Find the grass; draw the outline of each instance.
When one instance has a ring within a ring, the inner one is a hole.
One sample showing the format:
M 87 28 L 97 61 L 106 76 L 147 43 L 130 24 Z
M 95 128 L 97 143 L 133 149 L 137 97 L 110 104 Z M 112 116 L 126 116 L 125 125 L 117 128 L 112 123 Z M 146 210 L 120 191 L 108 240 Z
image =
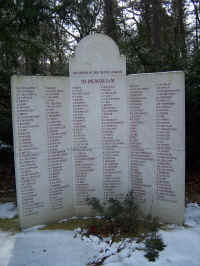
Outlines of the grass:
M 79 218 L 75 219 L 69 219 L 68 221 L 64 222 L 56 223 L 47 225 L 39 229 L 40 230 L 74 230 L 78 228 L 84 229 L 88 229 L 91 225 L 100 224 L 104 224 L 104 219 L 92 218 L 85 219 Z M 0 230 L 3 231 L 19 232 L 20 230 L 19 221 L 17 217 L 10 219 L 0 219 Z M 140 235 L 144 236 L 151 232 L 151 228 L 146 223 L 142 222 L 137 226 L 137 229 L 135 234 L 130 235 L 130 233 L 126 234 L 121 234 L 120 236 L 121 238 L 130 237 L 139 237 L 144 238 Z
M 85 219 L 78 218 L 76 219 L 69 219 L 68 221 L 64 222 L 57 223 L 51 224 L 39 229 L 40 230 L 74 230 L 78 228 L 87 229 L 90 225 L 91 224 L 96 222 L 100 219 L 95 218 L 91 218 Z
M 20 230 L 19 221 L 17 217 L 10 219 L 0 219 L 0 230 L 3 231 L 14 232 L 12 233 L 20 232 Z
M 105 221 L 103 220 L 105 219 L 91 218 L 86 219 L 79 218 L 75 219 L 69 219 L 68 221 L 64 222 L 56 223 L 44 226 L 38 230 L 74 230 L 78 228 L 85 229 L 89 229 L 91 225 L 101 224 L 103 225 Z M 119 241 L 123 238 L 129 237 L 138 238 L 138 241 L 142 241 L 145 237 L 147 234 L 151 232 L 151 226 L 141 221 L 141 222 L 137 227 L 136 233 L 133 233 L 131 236 L 130 233 L 124 234 L 120 234 L 119 236 L 115 238 L 115 241 Z M 20 232 L 20 230 L 19 221 L 17 217 L 10 219 L 0 219 L 0 230 L 3 231 L 16 232 Z
M 44 226 L 38 230 L 74 230 L 78 228 L 89 230 L 91 226 L 100 227 L 100 228 L 105 224 L 105 220 L 104 219 L 92 218 L 85 219 L 79 218 L 75 219 L 70 219 L 67 221 L 60 223 L 56 223 Z M 115 237 L 115 241 L 120 241 L 120 240 L 128 237 L 129 238 L 137 238 L 139 242 L 140 241 L 143 241 L 148 234 L 152 232 L 152 223 L 141 221 L 142 222 L 138 223 L 135 232 L 131 233 L 129 232 L 125 233 L 121 233 Z M 94 231 L 94 235 L 100 235 L 103 237 L 105 237 L 109 235 L 107 235 L 103 233 L 99 234 L 99 232 Z
M 191 191 L 186 194 L 188 199 L 188 202 L 193 202 L 200 203 L 200 192 Z

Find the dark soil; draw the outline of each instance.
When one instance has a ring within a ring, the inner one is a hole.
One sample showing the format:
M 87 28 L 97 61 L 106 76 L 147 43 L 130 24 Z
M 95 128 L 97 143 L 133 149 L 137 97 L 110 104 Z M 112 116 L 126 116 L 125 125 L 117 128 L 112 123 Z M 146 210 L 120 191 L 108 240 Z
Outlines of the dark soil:
M 16 201 L 16 189 L 15 182 L 14 165 L 13 154 L 11 150 L 0 150 L 0 202 Z
M 187 179 L 186 180 L 186 203 L 189 202 L 198 202 L 200 205 L 200 168 L 196 168 L 192 170 L 191 170 L 189 174 Z

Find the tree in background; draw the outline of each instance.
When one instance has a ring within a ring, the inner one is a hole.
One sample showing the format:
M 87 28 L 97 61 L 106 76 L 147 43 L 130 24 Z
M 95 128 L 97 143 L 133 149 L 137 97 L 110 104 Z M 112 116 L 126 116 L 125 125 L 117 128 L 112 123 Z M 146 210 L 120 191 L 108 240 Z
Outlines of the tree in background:
M 91 32 L 96 31 L 96 27 L 98 23 L 98 17 L 102 8 L 102 6 L 103 0 L 60 0 L 58 1 L 57 2 L 56 11 L 62 22 L 62 26 L 64 30 L 67 34 L 67 38 L 73 40 L 71 41 L 75 41 L 75 45 L 76 45 L 78 41 L 87 35 Z
M 115 0 L 104 0 L 104 3 L 103 8 L 104 8 L 103 12 L 102 29 L 105 34 L 109 36 L 117 43 L 119 43 L 120 35 L 120 28 L 118 24 L 118 18 L 121 16 L 117 1 Z
M 198 0 L 191 0 L 193 6 L 193 10 L 194 20 L 195 21 L 193 31 L 194 29 L 194 48 L 197 49 L 199 48 L 199 43 L 200 21 L 200 1 Z
M 73 52 L 80 39 L 92 32 L 102 32 L 108 35 L 116 41 L 121 51 L 127 58 L 127 72 L 132 73 L 177 70 L 185 70 L 187 87 L 186 92 L 190 115 L 187 120 L 191 130 L 187 134 L 191 149 L 190 157 L 196 162 L 200 157 L 200 149 L 197 145 L 200 133 L 194 126 L 200 122 L 199 108 L 200 104 L 199 88 L 200 80 L 200 55 L 199 44 L 200 22 L 200 0 L 99 0 L 0 0 L 0 117 L 0 139 L 8 142 L 12 141 L 10 94 L 10 78 L 12 74 L 17 73 L 21 74 L 68 75 L 68 58 Z

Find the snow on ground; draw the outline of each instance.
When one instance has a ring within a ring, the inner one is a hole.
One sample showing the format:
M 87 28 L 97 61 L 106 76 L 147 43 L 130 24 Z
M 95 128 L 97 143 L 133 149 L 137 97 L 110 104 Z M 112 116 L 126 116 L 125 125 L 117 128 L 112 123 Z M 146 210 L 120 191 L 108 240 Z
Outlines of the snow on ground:
M 2 253 L 0 248 L 0 265 L 3 266 L 50 266 L 48 265 L 55 266 L 82 266 L 87 264 L 88 257 L 96 254 L 96 250 L 89 245 L 85 243 L 79 239 L 73 239 L 73 231 L 42 231 L 34 230 L 15 234 L 13 238 L 14 245 L 12 250 L 10 250 L 10 256 L 8 264 L 1 264 L 1 255 Z
M 10 261 L 12 254 L 14 250 L 15 244 L 15 236 L 12 236 L 8 233 L 4 232 L 0 232 L 0 266 L 5 266 L 9 265 L 9 261 Z
M 165 231 L 161 230 L 160 233 L 167 247 L 160 254 L 158 259 L 154 262 L 149 262 L 144 256 L 144 251 L 140 250 L 144 245 L 138 244 L 134 241 L 127 240 L 122 243 L 115 243 L 111 245 L 109 239 L 99 240 L 97 237 L 93 236 L 88 239 L 84 237 L 82 241 L 80 236 L 74 237 L 75 232 L 58 230 L 52 231 L 39 231 L 37 226 L 19 233 L 13 234 L 6 232 L 0 232 L 0 266 L 83 266 L 90 262 L 108 255 L 108 258 L 104 260 L 104 265 L 109 266 L 167 266 L 200 266 L 200 207 L 196 204 L 188 204 L 185 213 L 185 224 L 188 226 L 169 226 L 169 230 Z M 16 212 L 12 205 L 8 204 L 0 204 L 0 218 L 6 217 L 10 217 L 13 210 L 13 217 Z
M 17 214 L 17 212 L 15 204 L 11 202 L 7 203 L 0 203 L 0 219 L 5 218 L 12 218 L 16 216 Z

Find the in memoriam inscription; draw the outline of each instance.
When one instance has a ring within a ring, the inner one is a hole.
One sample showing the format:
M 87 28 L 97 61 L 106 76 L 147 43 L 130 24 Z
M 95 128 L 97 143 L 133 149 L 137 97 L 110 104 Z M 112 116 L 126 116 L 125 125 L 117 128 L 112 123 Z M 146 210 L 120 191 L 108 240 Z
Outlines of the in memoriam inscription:
M 48 223 L 67 217 L 75 215 L 90 215 L 91 211 L 86 204 L 86 198 L 93 196 L 103 200 L 113 197 L 120 199 L 129 191 L 133 190 L 136 200 L 145 213 L 150 213 L 167 222 L 183 223 L 184 201 L 185 156 L 184 123 L 184 72 L 173 72 L 146 74 L 126 75 L 126 62 L 124 57 L 120 56 L 118 46 L 108 37 L 101 34 L 95 34 L 82 39 L 76 50 L 76 56 L 70 60 L 70 77 L 12 76 L 12 102 L 16 179 L 18 205 L 21 227 L 25 228 L 33 225 Z

